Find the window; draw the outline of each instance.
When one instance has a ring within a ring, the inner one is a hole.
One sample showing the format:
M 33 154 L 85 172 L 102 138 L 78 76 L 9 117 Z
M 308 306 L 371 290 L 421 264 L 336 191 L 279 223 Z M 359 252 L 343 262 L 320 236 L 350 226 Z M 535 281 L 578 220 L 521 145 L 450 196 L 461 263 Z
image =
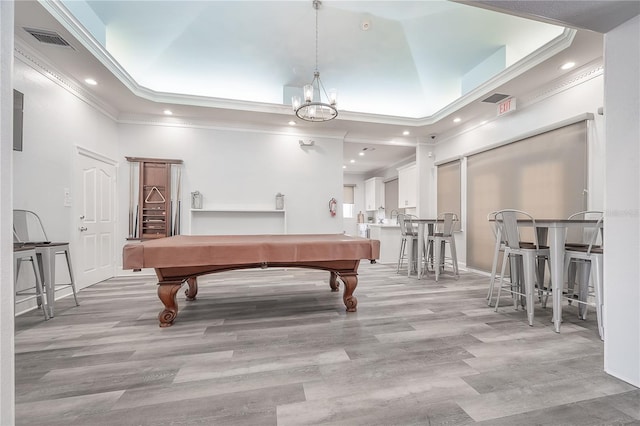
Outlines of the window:
M 354 213 L 355 209 L 354 196 L 354 191 L 355 185 L 351 184 L 347 185 L 344 185 L 343 190 L 343 218 L 353 218 L 355 217 Z
M 460 160 L 455 160 L 437 166 L 437 208 L 438 214 L 448 212 L 455 213 L 459 220 L 455 225 L 454 231 L 459 231 L 461 227 L 461 164 Z
M 395 179 L 385 182 L 384 186 L 385 202 L 385 213 L 388 219 L 392 219 L 397 216 L 398 212 L 399 190 L 399 181 L 396 177 Z
M 492 211 L 510 208 L 527 211 L 536 218 L 548 218 L 567 217 L 571 214 L 586 209 L 587 157 L 587 123 L 583 121 L 469 156 L 467 160 L 467 265 L 475 269 L 489 271 L 492 265 L 494 238 L 487 221 L 487 215 Z M 524 234 L 523 239 L 532 240 L 533 235 Z

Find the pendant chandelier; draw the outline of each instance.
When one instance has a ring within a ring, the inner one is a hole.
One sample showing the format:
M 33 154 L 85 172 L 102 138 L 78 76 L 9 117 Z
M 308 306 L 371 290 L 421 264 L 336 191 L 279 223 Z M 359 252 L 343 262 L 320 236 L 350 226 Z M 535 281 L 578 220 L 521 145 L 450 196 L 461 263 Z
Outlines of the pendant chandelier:
M 337 102 L 337 89 L 331 89 L 328 94 L 320 79 L 320 74 L 318 70 L 318 10 L 321 4 L 321 0 L 314 0 L 313 5 L 316 17 L 316 30 L 315 37 L 316 61 L 314 75 L 312 82 L 304 86 L 303 90 L 304 102 L 302 102 L 299 96 L 292 96 L 292 106 L 295 113 L 299 118 L 306 121 L 319 122 L 328 121 L 337 117 L 338 113 L 336 106 Z M 318 97 L 314 102 L 314 96 Z

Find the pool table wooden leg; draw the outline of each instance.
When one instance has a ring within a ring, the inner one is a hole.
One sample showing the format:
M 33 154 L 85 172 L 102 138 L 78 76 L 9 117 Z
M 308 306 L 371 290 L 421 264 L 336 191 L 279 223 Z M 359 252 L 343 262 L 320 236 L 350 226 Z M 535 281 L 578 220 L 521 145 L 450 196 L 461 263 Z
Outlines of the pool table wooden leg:
M 198 293 L 197 277 L 192 277 L 187 279 L 188 288 L 185 290 L 186 300 L 188 301 L 192 301 L 196 299 L 197 291 Z
M 339 283 L 337 279 L 338 276 L 336 272 L 331 271 L 330 274 L 330 282 L 329 282 L 331 289 L 332 292 L 336 292 L 339 291 Z
M 158 318 L 160 322 L 159 327 L 167 327 L 171 326 L 178 313 L 178 306 L 176 298 L 177 293 L 182 286 L 182 282 L 164 282 L 158 284 L 158 296 L 164 305 L 164 309 L 159 314 Z
M 346 307 L 347 312 L 357 312 L 357 298 L 353 296 L 353 292 L 354 292 L 357 285 L 357 274 L 346 274 L 342 273 L 340 277 L 344 284 L 343 301 Z

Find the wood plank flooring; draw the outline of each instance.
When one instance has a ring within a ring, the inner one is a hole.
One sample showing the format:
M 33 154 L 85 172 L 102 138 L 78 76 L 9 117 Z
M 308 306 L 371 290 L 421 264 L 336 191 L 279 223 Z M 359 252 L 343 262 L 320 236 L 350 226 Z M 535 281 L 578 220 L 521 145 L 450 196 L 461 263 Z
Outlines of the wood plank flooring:
M 464 272 L 458 281 L 445 274 L 438 283 L 429 278 L 419 280 L 396 274 L 394 266 L 362 262 L 357 290 L 358 313 L 346 314 L 340 293 L 330 292 L 327 272 L 299 269 L 234 271 L 201 277 L 197 301 L 187 303 L 179 293 L 180 311 L 173 327 L 160 329 L 156 318 L 161 306 L 157 297 L 155 276 L 117 277 L 80 291 L 78 308 L 69 297 L 58 302 L 55 319 L 45 322 L 36 310 L 16 318 L 16 418 L 19 425 L 470 425 L 640 425 L 640 390 L 603 373 L 603 345 L 598 336 L 595 312 L 590 311 L 587 321 L 578 320 L 575 306 L 566 306 L 561 335 L 553 332 L 550 309 L 536 308 L 534 327 L 528 327 L 523 310 L 515 311 L 506 295 L 498 314 L 486 306 L 487 277 Z

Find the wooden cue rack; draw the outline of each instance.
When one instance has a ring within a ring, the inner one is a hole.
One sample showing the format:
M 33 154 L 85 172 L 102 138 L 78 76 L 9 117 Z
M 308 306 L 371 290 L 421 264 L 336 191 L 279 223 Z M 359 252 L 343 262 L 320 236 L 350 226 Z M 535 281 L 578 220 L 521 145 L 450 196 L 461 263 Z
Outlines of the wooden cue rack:
M 133 157 L 124 157 L 130 162 L 137 162 L 139 167 L 138 190 L 137 226 L 136 230 L 137 238 L 142 240 L 166 237 L 172 235 L 172 221 L 173 209 L 179 208 L 172 205 L 171 184 L 171 164 L 182 164 L 182 160 Z M 130 207 L 130 222 L 134 212 Z

